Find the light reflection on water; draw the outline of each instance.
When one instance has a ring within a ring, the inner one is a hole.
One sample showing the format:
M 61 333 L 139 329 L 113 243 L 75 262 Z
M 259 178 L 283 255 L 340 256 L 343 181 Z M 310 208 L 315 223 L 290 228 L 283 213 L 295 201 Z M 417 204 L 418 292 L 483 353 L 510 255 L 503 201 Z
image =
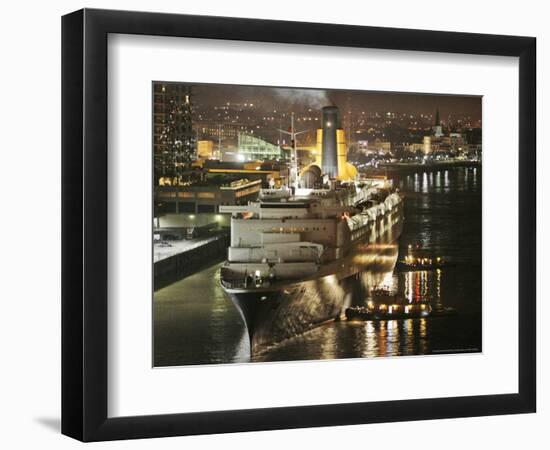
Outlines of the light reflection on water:
M 457 266 L 435 271 L 403 272 L 363 272 L 359 278 L 364 287 L 384 286 L 394 295 L 402 296 L 408 303 L 429 298 L 433 305 L 455 307 L 460 313 L 455 317 L 430 318 L 384 321 L 352 322 L 345 321 L 329 323 L 287 340 L 263 354 L 254 356 L 252 361 L 312 360 L 342 358 L 417 355 L 465 349 L 471 351 L 481 351 L 481 169 L 469 169 L 463 168 L 405 176 L 395 181 L 406 195 L 405 210 L 405 226 L 399 242 L 400 259 L 407 254 L 409 244 L 418 244 L 422 253 L 450 258 L 457 262 Z M 155 365 L 217 364 L 227 362 L 250 362 L 248 337 L 239 315 L 220 287 L 217 278 L 218 264 L 156 292 L 154 304 L 155 324 L 154 337 Z M 369 295 L 361 300 L 366 304 Z
M 429 318 L 416 319 L 381 321 L 349 322 L 339 322 L 317 328 L 281 344 L 267 353 L 253 357 L 253 362 L 287 360 L 288 354 L 291 350 L 296 359 L 311 360 L 359 357 L 369 358 L 385 356 L 408 356 L 428 353 L 427 341 L 429 337 L 428 324 Z

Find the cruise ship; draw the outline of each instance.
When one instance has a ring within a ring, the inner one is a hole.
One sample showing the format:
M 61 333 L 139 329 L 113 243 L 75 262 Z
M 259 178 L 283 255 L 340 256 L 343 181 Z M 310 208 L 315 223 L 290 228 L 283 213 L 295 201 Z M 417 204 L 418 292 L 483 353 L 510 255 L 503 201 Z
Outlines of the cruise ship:
M 318 151 L 316 161 L 298 172 L 292 186 L 262 190 L 258 201 L 240 206 L 220 206 L 220 213 L 231 213 L 231 233 L 227 259 L 220 271 L 221 285 L 241 314 L 249 333 L 252 354 L 260 353 L 272 346 L 331 320 L 340 318 L 353 301 L 354 294 L 361 296 L 361 276 L 374 268 L 387 272 L 393 270 L 397 259 L 397 242 L 403 225 L 403 197 L 392 185 L 391 180 L 359 178 L 354 167 L 347 162 L 347 149 L 344 132 L 340 127 L 337 107 L 323 107 L 322 129 L 317 130 Z

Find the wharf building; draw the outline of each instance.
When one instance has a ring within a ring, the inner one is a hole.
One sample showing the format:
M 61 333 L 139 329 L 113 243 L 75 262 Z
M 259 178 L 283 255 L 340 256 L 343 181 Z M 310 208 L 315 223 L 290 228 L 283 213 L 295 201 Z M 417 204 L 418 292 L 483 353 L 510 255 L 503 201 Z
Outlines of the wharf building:
M 260 161 L 269 161 L 280 160 L 284 158 L 284 153 L 280 147 L 248 132 L 238 132 L 235 139 L 224 139 L 223 146 L 220 141 L 217 142 L 210 139 L 199 140 L 197 144 L 197 155 L 198 159 L 216 159 L 229 162 Z
M 475 147 L 468 144 L 466 137 L 461 133 L 449 133 L 449 135 L 444 135 L 440 136 L 432 135 L 424 136 L 422 144 L 411 144 L 409 147 L 410 151 L 422 150 L 425 155 L 430 155 L 440 153 L 452 153 L 458 155 L 466 155 Z
M 186 186 L 158 186 L 155 190 L 155 216 L 172 213 L 179 214 L 189 214 L 218 213 L 220 205 L 244 205 L 249 202 L 257 199 L 263 182 L 259 180 L 240 179 L 221 186 L 213 183 L 199 183 Z
M 372 141 L 366 140 L 361 140 L 357 141 L 357 150 L 361 153 L 368 155 L 374 154 L 381 155 L 386 155 L 391 153 L 392 147 L 391 142 L 387 141 L 383 141 L 377 138 Z
M 218 213 L 220 206 L 243 205 L 256 200 L 262 187 L 283 185 L 288 177 L 288 169 L 285 163 L 269 162 L 223 162 L 218 160 L 200 159 L 193 162 L 193 168 L 202 174 L 203 181 L 186 184 L 165 184 L 155 186 L 155 216 L 174 213 L 179 214 L 199 214 Z
M 237 145 L 239 155 L 242 155 L 243 160 L 249 161 L 256 160 L 279 160 L 282 156 L 282 152 L 280 147 L 270 143 L 256 136 L 246 133 L 239 133 Z

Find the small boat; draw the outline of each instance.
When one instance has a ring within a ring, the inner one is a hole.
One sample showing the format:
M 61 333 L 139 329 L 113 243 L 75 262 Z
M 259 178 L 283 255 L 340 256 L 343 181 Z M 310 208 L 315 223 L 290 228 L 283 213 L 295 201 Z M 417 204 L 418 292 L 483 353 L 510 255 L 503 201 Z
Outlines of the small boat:
M 391 294 L 391 292 L 389 288 L 383 287 L 379 287 L 381 288 L 373 288 L 371 292 L 373 296 L 379 297 L 386 296 L 384 297 L 389 297 Z
M 455 308 L 449 307 L 442 307 L 438 308 L 433 308 L 430 314 L 430 317 L 445 317 L 454 316 L 458 314 L 457 310 Z
M 435 258 L 415 258 L 407 256 L 404 260 L 399 260 L 396 264 L 396 270 L 403 272 L 406 271 L 418 271 L 433 270 L 445 268 L 455 266 L 456 264 L 450 261 L 445 260 L 440 257 Z
M 375 304 L 370 300 L 366 306 L 355 306 L 347 308 L 345 312 L 346 320 L 351 321 L 390 320 L 398 320 L 429 317 L 445 317 L 457 315 L 456 309 L 449 307 L 440 307 L 433 309 L 429 301 L 422 301 L 408 304 L 390 303 L 385 303 Z
M 355 306 L 347 308 L 345 312 L 346 319 L 349 321 L 354 320 L 392 320 L 427 317 L 432 314 L 432 308 L 429 302 L 423 301 L 409 304 L 400 304 L 396 303 L 390 304 L 382 303 L 374 305 L 372 301 L 365 306 Z
M 447 260 L 440 256 L 436 257 L 428 255 L 418 255 L 416 250 L 421 248 L 420 244 L 413 245 L 409 243 L 407 255 L 402 259 L 397 261 L 395 269 L 400 272 L 411 271 L 418 271 L 435 270 L 453 266 L 457 264 Z

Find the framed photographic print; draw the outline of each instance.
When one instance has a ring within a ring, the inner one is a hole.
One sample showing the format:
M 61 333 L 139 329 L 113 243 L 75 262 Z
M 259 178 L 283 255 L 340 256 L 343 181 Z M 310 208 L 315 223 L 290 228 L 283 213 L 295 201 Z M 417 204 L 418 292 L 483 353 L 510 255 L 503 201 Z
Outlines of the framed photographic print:
M 535 330 L 535 38 L 523 37 L 86 9 L 62 17 L 63 190 L 62 433 L 89 441 L 535 412 L 536 393 Z

